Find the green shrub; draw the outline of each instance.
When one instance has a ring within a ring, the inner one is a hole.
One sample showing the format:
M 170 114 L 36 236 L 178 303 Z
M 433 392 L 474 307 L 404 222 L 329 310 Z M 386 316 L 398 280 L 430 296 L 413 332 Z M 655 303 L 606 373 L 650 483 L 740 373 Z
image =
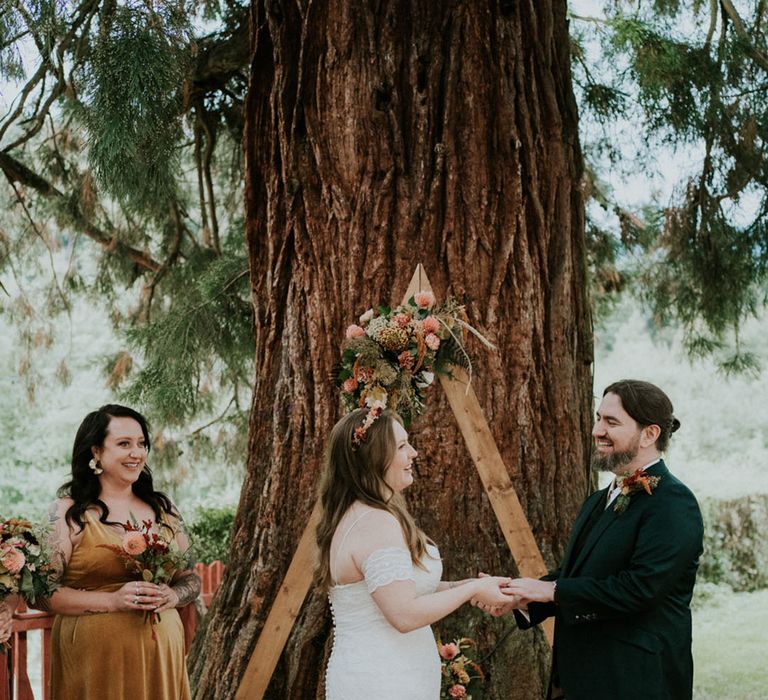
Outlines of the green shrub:
M 752 591 L 768 587 L 768 494 L 746 496 L 732 500 L 707 499 L 701 503 L 705 525 L 704 551 L 699 572 L 700 580 L 716 584 L 725 584 L 735 591 Z
M 208 564 L 216 560 L 227 563 L 231 530 L 234 518 L 235 508 L 200 508 L 195 513 L 191 525 L 188 526 L 194 554 L 197 561 Z

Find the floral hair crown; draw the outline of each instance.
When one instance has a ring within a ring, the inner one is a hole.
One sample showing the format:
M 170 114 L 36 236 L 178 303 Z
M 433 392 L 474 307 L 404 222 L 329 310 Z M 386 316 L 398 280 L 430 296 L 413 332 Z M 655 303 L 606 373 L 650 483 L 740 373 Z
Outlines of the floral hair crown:
M 368 411 L 365 418 L 360 426 L 355 428 L 352 439 L 353 449 L 355 449 L 366 440 L 367 434 L 366 436 L 367 431 L 381 415 L 385 407 L 384 403 L 379 401 L 375 401 Z

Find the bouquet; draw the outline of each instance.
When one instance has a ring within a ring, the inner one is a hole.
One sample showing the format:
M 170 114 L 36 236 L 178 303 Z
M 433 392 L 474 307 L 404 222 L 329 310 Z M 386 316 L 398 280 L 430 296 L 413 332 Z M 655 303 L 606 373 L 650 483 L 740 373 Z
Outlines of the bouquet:
M 52 563 L 52 554 L 49 546 L 48 529 L 42 526 L 33 525 L 29 520 L 11 518 L 7 520 L 0 520 L 0 600 L 12 595 L 19 595 L 30 604 L 34 604 L 38 598 L 48 598 L 58 587 L 57 572 Z
M 464 652 L 477 646 L 471 638 L 461 638 L 447 644 L 437 641 L 438 649 L 441 659 L 441 700 L 453 700 L 460 698 L 471 700 L 474 692 L 476 698 L 485 677 L 479 665 Z
M 348 326 L 342 349 L 342 359 L 337 381 L 341 388 L 343 401 L 347 410 L 368 406 L 381 405 L 398 411 L 407 426 L 423 409 L 425 389 L 433 382 L 435 373 L 450 373 L 450 365 L 462 365 L 471 374 L 471 361 L 463 345 L 467 331 L 474 333 L 487 347 L 494 347 L 467 323 L 464 307 L 452 298 L 438 306 L 432 292 L 418 292 L 404 304 L 393 308 L 380 306 L 377 313 L 371 308 L 359 318 L 359 323 Z
M 57 571 L 52 563 L 52 554 L 49 546 L 48 529 L 42 526 L 35 526 L 28 520 L 12 518 L 7 520 L 0 520 L 0 601 L 12 595 L 20 595 L 28 604 L 34 604 L 38 598 L 48 598 L 59 585 L 57 578 Z
M 122 524 L 126 531 L 122 539 L 122 545 L 97 545 L 112 551 L 122 560 L 128 571 L 139 579 L 160 585 L 170 583 L 177 572 L 186 568 L 187 562 L 185 554 L 179 548 L 174 539 L 172 529 L 170 539 L 152 531 L 152 520 L 146 520 L 139 524 L 135 519 Z M 160 615 L 154 611 L 145 612 L 145 620 L 155 624 L 161 620 Z

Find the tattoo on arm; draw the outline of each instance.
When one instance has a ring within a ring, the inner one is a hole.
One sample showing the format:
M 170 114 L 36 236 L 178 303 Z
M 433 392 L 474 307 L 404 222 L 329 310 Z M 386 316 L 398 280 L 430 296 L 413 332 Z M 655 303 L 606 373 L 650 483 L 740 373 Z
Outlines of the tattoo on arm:
M 58 505 L 54 500 L 50 505 L 48 512 L 48 517 L 50 525 L 54 523 L 59 519 L 58 510 Z
M 83 614 L 88 615 L 99 614 L 104 613 L 108 613 L 109 611 L 105 609 L 103 610 L 91 609 L 87 609 L 85 610 L 84 610 Z
M 177 605 L 180 607 L 192 602 L 198 597 L 200 590 L 200 581 L 197 575 L 191 572 L 184 574 L 171 588 L 176 592 L 179 600 Z

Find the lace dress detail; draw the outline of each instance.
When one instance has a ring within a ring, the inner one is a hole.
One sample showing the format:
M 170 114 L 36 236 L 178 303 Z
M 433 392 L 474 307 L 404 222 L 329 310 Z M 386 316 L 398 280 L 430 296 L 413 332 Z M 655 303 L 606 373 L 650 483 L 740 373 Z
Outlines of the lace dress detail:
M 418 596 L 435 592 L 442 575 L 442 564 L 436 547 L 428 545 L 426 554 L 420 562 L 425 568 L 413 566 L 408 551 L 398 548 L 388 548 L 375 551 L 364 563 L 362 568 L 365 579 L 355 583 L 333 586 L 329 593 L 334 623 L 334 644 L 326 674 L 326 700 L 438 700 L 440 693 L 440 663 L 434 636 L 429 625 L 407 633 L 398 632 L 386 619 L 371 595 L 374 591 L 395 581 L 414 580 Z
M 363 563 L 361 568 L 366 582 L 368 593 L 373 594 L 377 589 L 395 581 L 414 580 L 414 571 L 410 553 L 406 550 L 394 547 L 374 551 Z

